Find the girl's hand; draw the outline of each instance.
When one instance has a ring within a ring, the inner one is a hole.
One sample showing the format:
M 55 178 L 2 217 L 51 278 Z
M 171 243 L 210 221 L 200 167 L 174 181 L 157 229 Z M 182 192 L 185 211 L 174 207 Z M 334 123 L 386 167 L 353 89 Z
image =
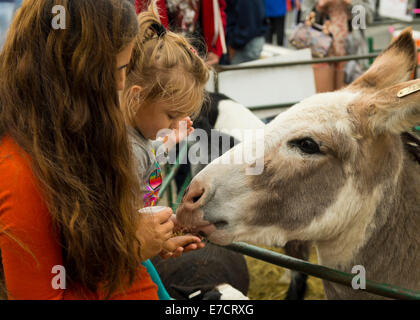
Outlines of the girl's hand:
M 171 127 L 168 129 L 171 129 L 171 133 L 165 136 L 161 137 L 163 143 L 165 147 L 166 152 L 169 152 L 174 146 L 194 132 L 193 123 L 190 117 L 185 117 L 187 118 L 182 119 L 177 122 Z
M 164 250 L 160 254 L 161 257 L 165 259 L 179 257 L 182 253 L 186 253 L 193 250 L 197 250 L 202 248 L 206 245 L 200 241 L 202 240 L 199 237 L 189 234 L 174 237 L 166 241 L 164 245 Z M 174 224 L 173 232 L 177 232 L 183 229 L 177 222 L 175 213 L 171 216 L 171 220 Z
M 192 127 L 193 123 L 190 117 L 187 117 L 182 119 L 177 122 L 170 128 L 173 131 L 168 135 L 167 135 L 162 138 L 162 142 L 163 142 L 167 152 L 170 150 L 177 144 L 184 139 L 193 132 L 194 132 L 194 128 Z
M 141 259 L 144 261 L 159 254 L 164 248 L 164 243 L 173 236 L 174 223 L 171 218 L 173 213 L 171 208 L 167 208 L 156 213 L 141 213 L 137 215 L 138 223 L 138 229 L 137 236 L 141 245 Z
M 179 257 L 183 253 L 185 253 L 193 250 L 197 250 L 203 248 L 206 244 L 202 243 L 200 238 L 196 236 L 187 234 L 188 235 L 184 235 L 171 238 L 166 241 L 163 246 L 163 251 L 159 254 L 163 259 Z
M 186 117 L 177 122 L 173 128 L 171 128 L 173 131 L 175 139 L 175 143 L 177 144 L 188 136 L 194 131 L 193 124 L 193 123 L 190 117 Z

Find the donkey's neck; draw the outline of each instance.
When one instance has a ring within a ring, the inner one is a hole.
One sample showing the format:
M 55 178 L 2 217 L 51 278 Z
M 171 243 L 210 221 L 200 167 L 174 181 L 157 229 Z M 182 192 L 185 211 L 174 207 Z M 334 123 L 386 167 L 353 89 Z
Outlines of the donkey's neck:
M 347 268 L 353 261 L 353 259 L 371 236 L 376 225 L 375 221 L 377 209 L 383 198 L 383 193 L 382 188 L 377 187 L 368 194 L 361 194 L 357 192 L 354 181 L 350 179 L 343 187 L 338 195 L 337 200 L 328 208 L 321 221 L 313 224 L 318 227 L 323 226 L 320 233 L 319 228 L 315 231 L 323 235 L 323 239 L 314 242 L 318 251 L 319 262 L 324 265 L 334 268 L 340 269 Z
M 420 257 L 420 172 L 418 164 L 406 158 L 396 185 L 386 187 L 381 190 L 380 200 L 375 210 L 362 212 L 354 222 L 348 225 L 346 230 L 330 240 L 316 243 L 320 263 L 350 273 L 353 266 L 360 265 L 365 267 L 367 279 L 396 285 L 407 288 L 420 290 L 420 274 L 419 269 Z M 378 297 L 359 292 L 330 283 L 324 282 L 327 298 L 352 298 L 361 299 L 363 294 L 367 298 Z

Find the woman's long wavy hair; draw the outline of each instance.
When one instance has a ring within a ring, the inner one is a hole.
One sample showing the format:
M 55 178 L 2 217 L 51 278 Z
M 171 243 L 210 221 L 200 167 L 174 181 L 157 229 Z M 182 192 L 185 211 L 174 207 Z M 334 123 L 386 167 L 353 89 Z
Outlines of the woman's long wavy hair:
M 38 180 L 56 229 L 62 250 L 68 285 L 78 284 L 94 293 L 100 287 L 109 295 L 134 281 L 140 265 L 140 244 L 136 236 L 135 208 L 140 207 L 138 185 L 135 176 L 125 123 L 119 104 L 116 86 L 116 57 L 137 35 L 138 25 L 133 5 L 127 0 L 26 0 L 16 14 L 0 56 L 0 137 L 9 136 L 30 156 L 33 173 Z M 66 29 L 56 29 L 51 26 L 54 15 L 52 10 L 55 5 L 63 5 L 66 15 Z

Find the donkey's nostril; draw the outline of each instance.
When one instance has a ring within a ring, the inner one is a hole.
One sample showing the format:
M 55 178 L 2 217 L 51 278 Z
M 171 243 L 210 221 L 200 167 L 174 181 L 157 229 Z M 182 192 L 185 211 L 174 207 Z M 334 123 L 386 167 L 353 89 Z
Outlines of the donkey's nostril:
M 191 188 L 187 197 L 188 198 L 190 203 L 194 204 L 198 204 L 198 203 L 202 197 L 205 192 L 204 193 L 204 189 L 199 188 L 195 189 L 196 188 Z
M 191 183 L 184 197 L 183 202 L 188 206 L 190 206 L 190 209 L 196 209 L 202 205 L 203 198 L 206 193 L 206 189 L 203 183 L 199 182 L 199 181 L 194 179 Z
M 204 193 L 204 190 L 197 190 L 193 195 L 192 193 L 192 198 L 191 198 L 193 203 L 197 203 L 200 200 Z

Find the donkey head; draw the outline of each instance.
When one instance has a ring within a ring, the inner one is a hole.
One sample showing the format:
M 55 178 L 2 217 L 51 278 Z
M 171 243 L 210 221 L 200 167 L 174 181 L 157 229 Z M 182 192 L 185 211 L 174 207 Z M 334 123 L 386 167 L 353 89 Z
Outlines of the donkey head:
M 420 85 L 420 80 L 408 81 L 415 66 L 416 50 L 410 29 L 405 30 L 375 61 L 369 70 L 351 85 L 339 91 L 319 94 L 306 99 L 280 115 L 264 129 L 264 140 L 256 143 L 264 144 L 263 169 L 260 175 L 246 175 L 249 164 L 237 163 L 228 159 L 244 145 L 239 145 L 205 168 L 192 182 L 177 213 L 178 220 L 185 225 L 201 226 L 208 235 L 210 241 L 220 244 L 227 244 L 233 241 L 245 241 L 269 245 L 282 245 L 291 240 L 327 241 L 342 235 L 344 230 L 353 230 L 345 236 L 356 238 L 369 232 L 377 206 L 398 182 L 404 161 L 404 154 L 400 134 L 420 122 Z M 246 146 L 240 152 L 249 152 L 256 147 Z

